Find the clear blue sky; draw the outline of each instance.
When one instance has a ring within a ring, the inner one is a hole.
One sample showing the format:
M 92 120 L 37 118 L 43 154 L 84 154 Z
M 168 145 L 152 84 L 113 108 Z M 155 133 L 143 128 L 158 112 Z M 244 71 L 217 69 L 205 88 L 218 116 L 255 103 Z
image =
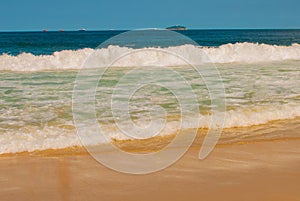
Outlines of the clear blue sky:
M 89 29 L 95 30 L 112 29 L 124 29 L 151 28 L 155 27 L 162 28 L 169 26 L 178 24 L 193 28 L 207 29 L 214 28 L 300 28 L 300 0 L 150 0 L 56 0 L 1 0 L 0 7 L 0 31 L 17 30 L 39 30 L 43 29 L 54 30 L 62 29 L 67 30 L 76 30 L 83 27 Z

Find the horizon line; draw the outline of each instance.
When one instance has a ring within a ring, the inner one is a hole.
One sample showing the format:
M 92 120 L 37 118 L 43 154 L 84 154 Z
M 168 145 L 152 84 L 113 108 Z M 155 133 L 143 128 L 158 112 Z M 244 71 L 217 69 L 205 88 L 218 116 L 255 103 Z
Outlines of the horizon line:
M 67 30 L 61 29 L 52 29 L 46 30 L 48 29 L 32 30 L 0 30 L 0 32 L 88 32 L 107 31 L 128 31 L 141 30 L 145 29 L 145 30 L 149 29 L 148 30 L 154 29 L 152 30 L 168 30 L 165 28 L 140 28 L 138 29 L 83 29 L 85 30 L 79 29 L 65 29 Z M 191 28 L 186 30 L 171 30 L 174 31 L 181 31 L 198 30 L 300 30 L 300 28 Z

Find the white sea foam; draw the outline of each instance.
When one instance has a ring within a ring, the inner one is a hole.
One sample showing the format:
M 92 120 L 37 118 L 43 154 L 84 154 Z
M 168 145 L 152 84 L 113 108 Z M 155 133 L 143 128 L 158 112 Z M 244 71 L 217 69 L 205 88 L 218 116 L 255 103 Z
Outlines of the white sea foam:
M 9 130 L 4 133 L 0 134 L 0 154 L 9 153 L 23 152 L 27 151 L 30 152 L 38 150 L 54 149 L 58 149 L 76 146 L 81 146 L 80 141 L 74 129 L 72 130 L 51 126 L 46 126 L 41 129 L 33 126 L 28 126 L 15 130 Z
M 5 132 L 0 135 L 0 154 L 7 153 L 11 153 L 29 151 L 64 148 L 76 146 L 81 146 L 80 140 L 76 133 L 76 129 L 64 129 L 63 126 L 48 126 L 46 125 L 42 128 L 31 126 L 26 126 L 19 129 Z M 300 106 L 290 105 L 284 105 L 277 107 L 261 107 L 243 108 L 236 110 L 227 111 L 227 116 L 224 122 L 224 128 L 244 127 L 265 124 L 271 121 L 277 120 L 292 119 L 300 117 Z M 106 135 L 107 137 L 122 140 L 130 138 L 117 129 L 115 125 L 102 125 L 102 130 Z M 160 135 L 165 135 L 175 133 L 179 125 L 177 121 L 168 122 Z M 189 125 L 190 128 L 196 127 L 201 128 L 209 128 L 209 126 L 214 126 L 210 124 L 211 120 L 211 116 L 207 115 L 201 115 L 199 125 Z M 221 127 L 223 123 L 222 119 L 216 126 Z M 71 126 L 72 122 L 67 122 L 67 125 Z M 102 143 L 104 142 L 98 141 L 96 143 Z
M 167 66 L 187 65 L 182 59 L 174 59 L 174 55 L 169 57 L 162 51 L 169 51 L 175 53 L 177 53 L 186 59 L 193 58 L 205 55 L 200 62 L 228 63 L 245 63 L 270 62 L 288 60 L 300 60 L 300 44 L 294 44 L 290 46 L 282 46 L 262 44 L 246 43 L 237 43 L 235 44 L 227 44 L 217 47 L 198 47 L 191 45 L 184 45 L 175 47 L 161 48 L 156 48 L 152 49 L 147 48 L 139 49 L 138 53 L 131 55 L 122 60 L 113 64 L 115 66 L 147 66 L 157 64 Z M 0 56 L 0 70 L 19 71 L 61 70 L 68 69 L 80 69 L 89 56 L 94 52 L 97 56 L 97 67 L 106 66 L 117 55 L 138 51 L 131 48 L 115 46 L 110 46 L 106 48 L 94 50 L 94 49 L 87 48 L 74 51 L 70 50 L 55 52 L 51 55 L 44 55 L 36 56 L 29 53 L 24 53 L 14 56 L 4 54 Z

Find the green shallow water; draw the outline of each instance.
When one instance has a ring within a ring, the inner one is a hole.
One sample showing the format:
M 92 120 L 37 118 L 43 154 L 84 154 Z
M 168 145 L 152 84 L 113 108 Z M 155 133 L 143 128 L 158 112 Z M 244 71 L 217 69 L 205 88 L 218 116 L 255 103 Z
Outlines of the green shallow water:
M 16 139 L 40 139 L 48 139 L 51 133 L 57 133 L 53 136 L 64 136 L 65 141 L 70 135 L 75 143 L 75 134 L 72 109 L 72 98 L 74 85 L 78 71 L 62 71 L 20 72 L 0 72 L 0 144 L 14 140 L 14 134 L 18 133 Z M 222 64 L 217 65 L 224 84 L 226 97 L 226 108 L 214 111 L 218 113 L 226 112 L 225 128 L 229 128 L 250 126 L 267 123 L 274 120 L 292 119 L 300 116 L 300 61 L 294 61 L 284 62 L 251 64 Z M 129 108 L 129 113 L 134 123 L 143 127 L 151 122 L 151 117 L 158 118 L 164 118 L 163 113 L 151 113 L 154 105 L 160 106 L 161 110 L 165 110 L 169 120 L 173 123 L 180 120 L 180 105 L 174 93 L 164 86 L 154 84 L 157 82 L 168 83 L 178 90 L 185 90 L 174 77 L 161 77 L 157 71 L 151 78 L 150 85 L 137 89 L 130 99 Z M 114 88 L 119 84 L 122 77 L 134 68 L 110 68 L 99 81 L 95 96 L 95 109 L 97 119 L 107 134 L 117 138 L 124 138 L 115 124 L 116 119 L 111 111 L 111 100 Z M 213 108 L 218 106 L 212 105 L 207 88 L 203 80 L 192 68 L 182 67 L 173 67 L 172 70 L 180 74 L 190 85 L 195 95 L 201 117 L 198 127 L 203 128 L 209 127 L 209 122 Z M 126 101 L 126 82 L 119 95 L 114 97 L 117 104 Z M 129 81 L 128 86 L 138 81 L 141 77 L 137 76 Z M 195 96 L 186 95 L 186 104 L 193 104 L 189 100 Z M 171 124 L 169 132 L 173 132 L 175 128 Z M 151 73 L 150 68 L 143 73 Z M 191 110 L 191 119 L 195 111 Z M 70 129 L 65 128 L 70 125 Z M 67 146 L 67 142 L 62 143 Z

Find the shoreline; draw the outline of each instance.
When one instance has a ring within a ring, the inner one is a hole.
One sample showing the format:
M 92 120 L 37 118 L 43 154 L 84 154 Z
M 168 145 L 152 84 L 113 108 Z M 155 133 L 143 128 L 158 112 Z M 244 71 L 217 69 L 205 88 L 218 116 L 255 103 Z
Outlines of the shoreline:
M 92 201 L 101 199 L 111 201 L 119 200 L 130 201 L 145 201 L 162 200 L 169 201 L 192 200 L 219 201 L 225 198 L 234 201 L 270 200 L 275 201 L 298 201 L 300 197 L 300 192 L 297 187 L 300 183 L 300 135 L 299 131 L 300 125 L 300 118 L 274 122 L 268 124 L 242 128 L 225 129 L 216 147 L 204 160 L 199 160 L 198 155 L 206 133 L 208 129 L 199 129 L 193 143 L 183 157 L 169 167 L 154 173 L 143 175 L 131 175 L 117 172 L 107 168 L 95 160 L 84 147 L 71 147 L 63 149 L 52 149 L 30 152 L 4 154 L 0 155 L 0 196 L 3 201 L 31 200 L 36 201 L 61 200 L 65 201 L 74 200 L 83 200 Z M 113 141 L 113 144 L 126 151 L 135 153 L 139 152 L 156 150 L 162 148 L 172 140 L 174 135 L 159 136 L 145 140 L 129 140 Z
M 223 129 L 222 134 L 216 146 L 216 147 L 220 147 L 244 144 L 250 144 L 279 141 L 300 140 L 300 117 L 290 120 L 291 119 L 268 122 L 268 124 L 257 125 L 248 127 L 240 127 L 227 129 Z M 159 151 L 169 144 L 175 137 L 177 133 L 173 134 L 152 137 L 147 139 L 137 140 L 139 139 L 127 140 L 122 140 L 112 139 L 111 145 L 112 144 L 123 151 L 135 153 L 146 153 Z M 61 156 L 84 155 L 89 154 L 84 146 L 74 146 L 63 148 L 53 149 L 37 150 L 30 152 L 27 151 L 11 153 L 4 153 L 0 154 L 0 159 L 2 158 L 20 156 L 39 156 L 44 157 Z M 198 129 L 197 134 L 192 143 L 190 149 L 195 147 L 199 150 L 209 129 Z M 107 144 L 100 144 L 96 146 L 104 146 Z
M 81 156 L 90 155 L 90 154 L 85 147 L 81 146 L 73 146 L 75 147 L 70 147 L 58 149 L 54 149 L 38 150 L 31 152 L 26 151 L 22 152 L 12 153 L 6 153 L 0 154 L 0 160 L 5 158 L 16 157 L 60 157 L 77 156 Z M 300 141 L 300 137 L 296 137 L 294 138 L 288 138 L 268 139 L 264 139 L 266 140 L 261 139 L 250 141 L 238 141 L 231 143 L 216 144 L 215 148 L 222 148 L 242 145 L 257 144 L 263 143 L 282 142 L 296 141 Z M 137 149 L 133 149 L 126 147 L 121 147 L 121 151 L 122 150 L 133 153 L 145 153 L 153 151 L 154 150 L 148 150 L 147 152 L 143 152 L 142 150 Z M 192 144 L 189 148 L 190 149 L 196 149 L 200 150 L 201 146 L 200 142 L 199 141 L 199 135 Z M 120 142 L 125 144 L 125 146 L 126 146 L 126 142 L 131 142 L 131 140 L 123 140 Z M 203 140 L 202 138 L 201 142 L 201 144 Z M 166 137 L 169 138 L 169 136 Z

